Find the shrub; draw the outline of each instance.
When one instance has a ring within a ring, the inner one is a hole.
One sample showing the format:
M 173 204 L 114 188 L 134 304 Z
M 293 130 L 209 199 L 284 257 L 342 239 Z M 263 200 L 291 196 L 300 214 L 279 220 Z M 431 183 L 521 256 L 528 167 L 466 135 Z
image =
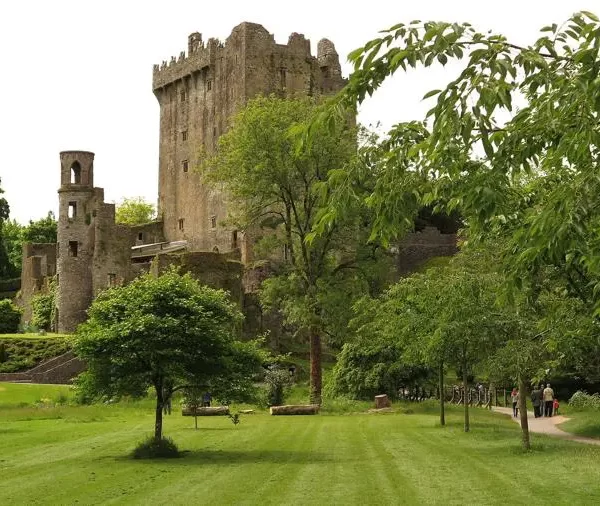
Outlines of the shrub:
M 145 440 L 139 443 L 137 447 L 133 451 L 131 455 L 134 459 L 144 459 L 167 458 L 176 458 L 181 456 L 177 446 L 171 438 L 163 438 L 157 441 L 152 435 Z
M 267 386 L 267 402 L 268 406 L 278 406 L 284 404 L 288 387 L 291 385 L 291 381 L 289 371 L 279 368 L 275 368 L 267 371 L 265 375 L 265 382 Z
M 0 300 L 0 333 L 17 333 L 22 312 L 10 299 L 9 299 Z
M 597 392 L 591 395 L 584 391 L 576 391 L 573 395 L 569 400 L 569 406 L 575 409 L 587 409 L 596 410 L 600 411 L 600 396 Z
M 8 354 L 7 352 L 5 343 L 1 342 L 0 343 L 0 363 L 3 363 L 7 361 L 8 359 Z

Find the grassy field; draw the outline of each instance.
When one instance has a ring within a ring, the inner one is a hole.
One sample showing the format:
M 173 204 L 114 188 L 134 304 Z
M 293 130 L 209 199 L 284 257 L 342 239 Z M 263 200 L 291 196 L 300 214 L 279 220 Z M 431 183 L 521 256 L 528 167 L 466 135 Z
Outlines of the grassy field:
M 193 430 L 193 419 L 174 414 L 166 418 L 165 431 L 187 452 L 183 458 L 166 461 L 135 461 L 126 457 L 138 441 L 151 431 L 153 422 L 151 400 L 97 406 L 19 407 L 20 402 L 55 399 L 70 393 L 65 387 L 0 384 L 0 504 L 408 504 L 596 504 L 600 502 L 600 449 L 534 435 L 534 450 L 526 454 L 520 450 L 518 426 L 509 420 L 482 410 L 473 410 L 473 432 L 462 434 L 460 410 L 449 410 L 449 427 L 439 428 L 433 407 L 416 407 L 414 414 L 325 414 L 309 417 L 271 417 L 264 412 L 245 416 L 238 427 L 225 418 L 200 418 L 200 430 Z M 545 488 L 552 491 L 551 497 L 539 492 Z

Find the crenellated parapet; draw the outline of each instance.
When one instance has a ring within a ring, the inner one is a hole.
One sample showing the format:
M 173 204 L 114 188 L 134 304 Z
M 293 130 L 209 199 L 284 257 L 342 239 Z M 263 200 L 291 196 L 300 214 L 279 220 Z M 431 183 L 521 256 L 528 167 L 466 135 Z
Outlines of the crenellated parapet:
M 215 63 L 218 51 L 223 48 L 223 44 L 217 39 L 211 38 L 204 44 L 200 33 L 196 32 L 189 35 L 188 40 L 188 48 L 187 55 L 185 51 L 180 52 L 179 57 L 172 56 L 169 62 L 165 60 L 160 65 L 155 64 L 153 68 L 153 92 L 175 81 L 190 76 Z

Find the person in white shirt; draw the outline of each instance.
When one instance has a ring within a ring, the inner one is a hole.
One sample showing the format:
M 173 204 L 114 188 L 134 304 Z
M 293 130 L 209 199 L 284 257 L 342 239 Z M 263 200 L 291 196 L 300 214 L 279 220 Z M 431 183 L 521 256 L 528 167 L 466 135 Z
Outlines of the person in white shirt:
M 551 417 L 553 413 L 553 407 L 554 393 L 549 382 L 543 392 L 544 410 L 545 411 L 544 416 Z

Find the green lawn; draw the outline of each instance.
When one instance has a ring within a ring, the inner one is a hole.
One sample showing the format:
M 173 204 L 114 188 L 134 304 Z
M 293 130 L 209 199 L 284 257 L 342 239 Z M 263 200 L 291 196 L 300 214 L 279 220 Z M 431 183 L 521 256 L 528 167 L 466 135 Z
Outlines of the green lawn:
M 166 431 L 187 454 L 182 458 L 168 461 L 133 461 L 126 457 L 136 443 L 152 430 L 153 420 L 150 401 L 84 407 L 62 406 L 54 408 L 16 407 L 21 396 L 54 398 L 60 394 L 61 388 L 0 384 L 0 461 L 0 504 L 312 504 L 600 504 L 600 448 L 533 435 L 533 451 L 524 454 L 519 447 L 519 428 L 510 420 L 480 409 L 473 409 L 473 432 L 461 433 L 460 409 L 449 409 L 449 427 L 439 428 L 433 407 L 414 407 L 414 414 L 327 414 L 303 417 L 272 417 L 261 411 L 244 417 L 238 427 L 222 417 L 200 418 L 200 430 L 193 430 L 193 419 L 173 414 L 165 420 Z

